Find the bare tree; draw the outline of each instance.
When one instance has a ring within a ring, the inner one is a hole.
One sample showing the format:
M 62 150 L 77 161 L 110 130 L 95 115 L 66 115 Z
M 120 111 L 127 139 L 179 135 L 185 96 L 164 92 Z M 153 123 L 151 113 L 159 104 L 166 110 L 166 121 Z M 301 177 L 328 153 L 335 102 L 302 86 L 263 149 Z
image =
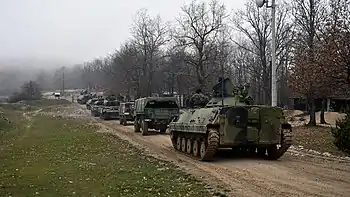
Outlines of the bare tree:
M 132 32 L 135 45 L 139 51 L 138 55 L 140 75 L 140 84 L 146 85 L 139 90 L 146 90 L 140 94 L 143 96 L 150 95 L 153 92 L 152 85 L 154 81 L 154 76 L 155 70 L 159 65 L 160 60 L 163 58 L 162 48 L 169 40 L 168 34 L 169 26 L 161 20 L 159 15 L 153 18 L 148 14 L 146 9 L 142 9 L 138 11 L 132 28 Z
M 189 64 L 193 66 L 198 83 L 201 87 L 205 87 L 207 77 L 211 75 L 205 67 L 210 65 L 208 65 L 209 57 L 206 56 L 215 42 L 215 38 L 219 32 L 224 30 L 225 25 L 224 24 L 227 17 L 225 6 L 217 1 L 213 0 L 208 4 L 204 2 L 198 2 L 194 0 L 191 3 L 182 7 L 182 12 L 181 16 L 178 20 L 179 27 L 174 36 L 181 44 L 181 45 L 186 47 L 185 50 L 189 53 L 191 58 L 189 58 L 186 60 Z
M 326 5 L 324 0 L 295 0 L 293 3 L 295 24 L 295 28 L 297 32 L 295 41 L 294 42 L 294 52 L 292 72 L 293 72 L 291 83 L 294 90 L 304 95 L 308 102 L 310 117 L 309 125 L 315 126 L 316 124 L 315 109 L 316 111 L 315 101 L 317 94 L 324 84 L 321 83 L 323 75 L 320 75 L 321 70 L 318 61 L 318 57 L 319 55 L 317 49 L 320 45 L 321 32 L 326 16 Z
M 132 93 L 137 95 L 140 96 L 140 91 L 141 87 L 140 80 L 141 78 L 139 66 L 140 61 L 138 61 L 139 53 L 133 41 L 128 41 L 123 44 L 118 52 L 117 51 L 113 60 L 114 63 L 119 73 L 120 84 L 123 86 L 123 92 L 126 94 L 130 94 Z
M 271 52 L 269 47 L 271 43 L 271 20 L 270 13 L 265 9 L 259 10 L 256 6 L 254 0 L 249 0 L 246 5 L 245 10 L 241 10 L 236 13 L 233 18 L 233 25 L 234 33 L 238 33 L 238 38 L 242 40 L 237 40 L 237 38 L 233 38 L 233 42 L 241 48 L 247 51 L 257 59 L 249 62 L 256 64 L 250 66 L 252 75 L 254 79 L 259 79 L 253 86 L 260 86 L 255 89 L 263 91 L 257 93 L 262 95 L 262 103 L 266 104 L 270 102 L 270 86 L 271 82 L 270 69 L 271 71 L 270 58 Z M 277 70 L 280 75 L 287 73 L 285 67 L 286 67 L 290 54 L 291 42 L 293 37 L 291 21 L 287 21 L 290 16 L 290 9 L 286 4 L 280 3 L 277 10 L 276 23 L 277 30 L 276 33 L 276 44 L 277 66 Z M 243 35 L 245 39 L 241 39 Z M 240 57 L 246 58 L 244 55 Z M 245 62 L 245 60 L 240 62 Z
M 106 77 L 105 73 L 103 70 L 103 59 L 99 59 L 97 58 L 92 61 L 88 62 L 85 62 L 83 66 L 82 76 L 84 84 L 89 88 L 96 89 L 98 89 L 105 85 L 105 81 Z

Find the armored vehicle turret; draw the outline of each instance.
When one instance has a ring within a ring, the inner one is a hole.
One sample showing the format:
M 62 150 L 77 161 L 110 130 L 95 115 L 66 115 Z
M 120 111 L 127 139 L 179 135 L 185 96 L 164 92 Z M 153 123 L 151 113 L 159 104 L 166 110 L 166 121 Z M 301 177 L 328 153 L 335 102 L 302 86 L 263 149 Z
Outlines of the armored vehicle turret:
M 87 91 L 89 90 L 83 90 L 80 92 L 80 96 L 78 96 L 77 101 L 77 103 L 82 104 L 82 105 L 87 103 L 88 100 L 92 98 L 92 95 Z
M 254 105 L 250 105 L 250 101 L 249 97 L 241 92 L 236 91 L 231 81 L 227 78 L 214 87 L 212 99 L 203 107 L 199 108 L 183 109 L 178 117 L 173 120 L 169 125 L 170 134 L 173 146 L 177 150 L 192 156 L 200 160 L 211 160 L 216 151 L 221 148 L 230 148 L 241 151 L 254 153 L 268 159 L 275 160 L 279 159 L 287 150 L 291 145 L 291 125 L 286 122 L 281 108 L 277 107 Z
M 86 103 L 86 108 L 89 110 L 91 110 L 91 105 L 94 105 L 92 104 L 98 100 L 98 98 L 93 98 L 89 99 Z
M 104 100 L 102 105 L 98 107 L 98 113 L 101 119 L 105 120 L 114 119 L 118 119 L 119 117 L 119 108 L 120 102 L 116 100 L 112 100 L 111 98 L 108 100 Z
M 91 112 L 91 114 L 93 117 L 97 117 L 100 116 L 99 111 L 99 109 L 102 105 L 103 107 L 104 101 L 103 99 L 98 99 L 98 100 L 91 104 L 90 108 Z
M 85 95 L 80 95 L 77 99 L 77 103 L 82 104 L 80 105 L 86 104 L 86 103 L 91 97 L 91 95 L 87 94 Z

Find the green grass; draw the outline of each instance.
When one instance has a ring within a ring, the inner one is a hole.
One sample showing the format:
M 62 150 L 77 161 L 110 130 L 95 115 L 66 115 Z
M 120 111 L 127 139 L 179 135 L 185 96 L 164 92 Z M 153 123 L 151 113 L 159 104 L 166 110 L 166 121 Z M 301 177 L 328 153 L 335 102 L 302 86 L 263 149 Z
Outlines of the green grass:
M 23 111 L 32 111 L 40 109 L 45 109 L 50 110 L 48 109 L 60 106 L 66 106 L 71 104 L 71 102 L 67 100 L 63 99 L 58 100 L 54 99 L 41 99 L 39 100 L 31 100 L 23 101 L 22 103 L 6 104 L 0 104 L 0 111 L 3 110 Z
M 0 141 L 0 196 L 109 196 L 209 196 L 213 196 L 204 187 L 195 180 L 170 164 L 155 159 L 145 155 L 139 150 L 135 148 L 128 143 L 110 135 L 94 132 L 99 128 L 81 120 L 70 120 L 41 116 L 34 116 L 30 118 L 24 118 L 21 113 L 11 110 L 5 110 L 5 115 L 11 119 L 16 126 L 10 128 L 6 131 L 1 130 Z
M 0 134 L 2 133 L 10 130 L 13 129 L 14 125 L 3 113 L 0 108 Z

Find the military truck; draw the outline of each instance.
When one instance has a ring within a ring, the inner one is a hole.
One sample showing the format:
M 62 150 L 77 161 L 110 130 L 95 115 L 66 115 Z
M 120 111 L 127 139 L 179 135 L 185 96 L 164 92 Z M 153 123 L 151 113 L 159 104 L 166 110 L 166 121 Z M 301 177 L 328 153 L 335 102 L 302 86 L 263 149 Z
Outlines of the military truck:
M 120 102 L 116 100 L 104 100 L 102 105 L 100 105 L 98 109 L 99 113 L 101 119 L 105 120 L 114 119 L 118 119 L 119 117 L 119 108 Z
M 143 98 L 135 100 L 134 120 L 134 132 L 141 132 L 142 135 L 147 135 L 149 129 L 153 129 L 158 130 L 162 133 L 165 133 L 168 125 L 171 120 L 175 117 L 179 115 L 179 107 L 176 101 L 176 97 L 147 97 Z
M 96 98 L 93 98 L 89 99 L 86 103 L 86 108 L 89 110 L 91 110 L 91 105 L 98 100 L 99 100 L 99 99 L 95 97 Z
M 104 100 L 98 99 L 100 100 L 95 101 L 91 106 L 91 115 L 94 117 L 96 117 L 100 116 L 99 111 L 99 107 L 103 105 L 104 104 Z
M 125 126 L 127 125 L 127 121 L 134 121 L 134 102 L 124 102 L 126 103 L 121 103 L 119 107 L 119 115 L 120 119 L 119 120 L 120 124 Z
M 170 136 L 174 149 L 187 154 L 199 160 L 206 161 L 212 159 L 217 150 L 224 148 L 229 148 L 235 150 L 234 152 L 248 154 L 254 154 L 272 160 L 277 160 L 286 152 L 291 145 L 292 141 L 292 133 L 291 125 L 286 122 L 282 109 L 278 107 L 274 107 L 258 105 L 251 105 L 250 100 L 239 95 L 234 94 L 234 88 L 232 82 L 227 78 L 214 87 L 213 96 L 211 100 L 204 106 L 199 108 L 183 109 L 180 115 L 169 124 Z

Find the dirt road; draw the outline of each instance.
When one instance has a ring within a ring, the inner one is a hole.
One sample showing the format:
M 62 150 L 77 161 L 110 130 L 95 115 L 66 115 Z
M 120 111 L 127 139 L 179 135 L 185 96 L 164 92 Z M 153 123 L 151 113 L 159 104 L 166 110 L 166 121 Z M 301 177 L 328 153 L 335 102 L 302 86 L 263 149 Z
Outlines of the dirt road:
M 263 196 L 305 196 L 350 196 L 350 161 L 346 160 L 341 161 L 338 159 L 320 156 L 313 156 L 312 154 L 300 152 L 298 156 L 290 154 L 298 151 L 292 150 L 277 161 L 270 161 L 254 159 L 234 158 L 229 158 L 221 156 L 212 162 L 204 162 L 196 161 L 182 154 L 175 151 L 172 146 L 169 136 L 157 134 L 146 136 L 142 136 L 138 133 L 133 133 L 133 126 L 121 126 L 118 121 L 102 121 L 96 119 L 100 124 L 104 128 L 100 131 L 112 133 L 144 149 L 154 156 L 164 160 L 172 162 L 176 165 L 183 168 L 192 174 L 202 179 L 206 182 L 218 186 L 222 186 L 226 189 L 229 196 L 242 196 L 246 197 Z

